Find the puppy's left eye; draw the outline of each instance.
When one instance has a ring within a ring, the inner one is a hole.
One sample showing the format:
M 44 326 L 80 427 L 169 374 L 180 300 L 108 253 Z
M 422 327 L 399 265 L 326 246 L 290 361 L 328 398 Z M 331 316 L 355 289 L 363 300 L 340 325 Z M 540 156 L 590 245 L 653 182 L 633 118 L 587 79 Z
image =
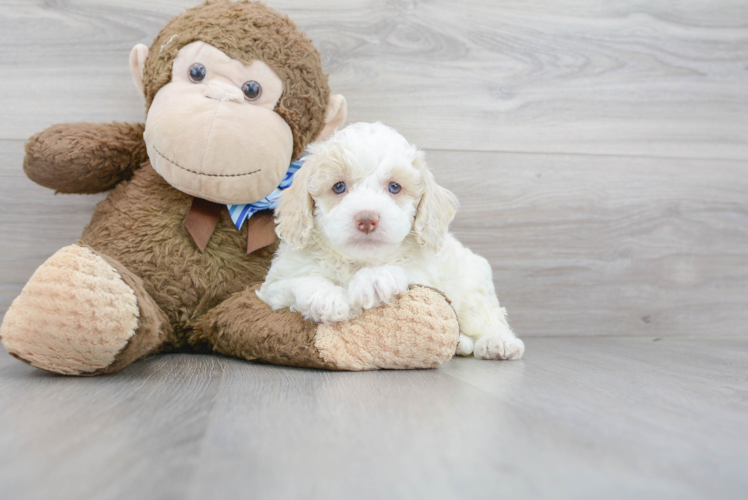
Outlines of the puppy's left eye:
M 344 182 L 338 182 L 332 187 L 333 191 L 337 194 L 341 194 L 345 192 L 346 190 L 346 186 Z
M 395 194 L 399 193 L 401 190 L 401 186 L 395 182 L 391 182 L 388 186 L 388 189 L 390 193 Z

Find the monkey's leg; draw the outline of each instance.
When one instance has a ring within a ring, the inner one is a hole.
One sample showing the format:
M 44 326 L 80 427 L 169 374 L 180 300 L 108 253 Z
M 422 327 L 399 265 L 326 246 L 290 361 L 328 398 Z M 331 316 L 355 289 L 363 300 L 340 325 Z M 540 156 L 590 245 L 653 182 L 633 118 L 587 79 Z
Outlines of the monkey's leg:
M 140 279 L 115 260 L 80 245 L 71 245 L 60 250 L 39 267 L 6 313 L 0 332 L 0 339 L 10 354 L 38 368 L 57 373 L 71 375 L 93 375 L 114 372 L 159 349 L 169 337 L 171 330 L 167 317 L 145 290 Z
M 425 287 L 416 287 L 401 296 L 395 303 L 371 309 L 347 322 L 330 324 L 315 324 L 288 310 L 273 311 L 255 295 L 256 287 L 235 294 L 205 315 L 196 326 L 192 341 L 196 343 L 209 342 L 215 351 L 229 356 L 278 364 L 336 370 L 354 370 L 433 368 L 450 359 L 454 353 L 459 337 L 459 329 L 454 311 L 441 294 Z

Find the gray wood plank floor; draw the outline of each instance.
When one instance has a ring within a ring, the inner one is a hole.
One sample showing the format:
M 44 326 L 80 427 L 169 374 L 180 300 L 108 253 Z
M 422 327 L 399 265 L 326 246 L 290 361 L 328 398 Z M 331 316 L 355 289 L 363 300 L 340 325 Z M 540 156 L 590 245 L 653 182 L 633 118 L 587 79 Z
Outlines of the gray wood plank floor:
M 146 498 L 227 499 L 238 498 L 486 498 L 566 498 L 739 499 L 748 493 L 748 398 L 748 339 L 717 339 L 707 342 L 692 339 L 612 338 L 528 338 L 526 359 L 516 362 L 488 362 L 457 358 L 435 370 L 408 372 L 331 373 L 267 366 L 212 356 L 172 355 L 149 358 L 112 377 L 69 378 L 45 374 L 0 353 L 0 481 L 5 499 Z
M 214 498 L 748 498 L 748 164 L 748 3 L 743 0 L 636 1 L 406 0 L 274 0 L 267 3 L 289 14 L 320 47 L 333 91 L 347 96 L 351 121 L 384 121 L 424 149 L 438 180 L 457 194 L 463 203 L 452 230 L 493 265 L 497 288 L 513 325 L 527 343 L 527 359 L 505 364 L 457 358 L 436 370 L 412 372 L 328 373 L 261 365 L 211 356 L 171 355 L 151 358 L 109 378 L 73 379 L 44 374 L 0 353 L 0 497 L 17 499 Z M 134 43 L 150 43 L 163 22 L 199 0 L 0 0 L 0 213 L 0 316 L 38 266 L 59 248 L 76 241 L 101 196 L 56 196 L 26 179 L 21 169 L 24 139 L 55 122 L 143 121 L 144 106 L 131 82 L 126 57 Z

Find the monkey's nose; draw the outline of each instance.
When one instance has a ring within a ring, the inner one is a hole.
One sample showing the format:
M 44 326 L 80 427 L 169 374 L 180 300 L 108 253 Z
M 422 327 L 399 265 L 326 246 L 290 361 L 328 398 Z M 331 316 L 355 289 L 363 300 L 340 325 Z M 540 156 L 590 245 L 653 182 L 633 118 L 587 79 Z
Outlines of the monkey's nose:
M 358 230 L 368 234 L 376 230 L 379 223 L 380 218 L 376 213 L 372 212 L 361 212 L 356 215 L 354 220 Z
M 239 88 L 220 81 L 212 80 L 207 86 L 204 95 L 209 98 L 221 101 L 225 101 L 244 102 L 244 96 L 242 90 Z

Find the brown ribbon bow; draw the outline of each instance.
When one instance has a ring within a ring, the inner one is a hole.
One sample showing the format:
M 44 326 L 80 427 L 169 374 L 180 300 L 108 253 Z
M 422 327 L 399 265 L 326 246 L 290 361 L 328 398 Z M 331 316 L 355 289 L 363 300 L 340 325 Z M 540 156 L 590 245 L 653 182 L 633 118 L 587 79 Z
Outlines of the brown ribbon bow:
M 221 212 L 226 206 L 195 197 L 183 224 L 192 237 L 200 251 L 204 252 L 219 222 Z M 255 214 L 247 220 L 248 228 L 247 254 L 276 242 L 275 227 L 272 210 L 263 210 Z

